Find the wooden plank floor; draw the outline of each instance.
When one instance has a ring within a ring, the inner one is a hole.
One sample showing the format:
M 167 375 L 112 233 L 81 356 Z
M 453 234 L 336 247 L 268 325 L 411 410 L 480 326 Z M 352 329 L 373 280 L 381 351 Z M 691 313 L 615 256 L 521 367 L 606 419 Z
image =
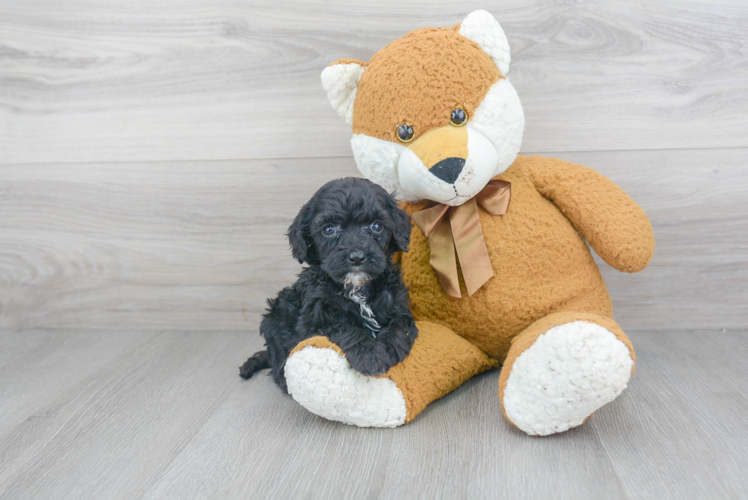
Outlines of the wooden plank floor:
M 261 0 L 106 1 L 0 0 L 0 499 L 235 498 L 699 498 L 748 498 L 748 134 L 748 4 L 743 0 L 689 0 L 565 2 L 538 0 L 359 1 Z M 265 300 L 291 281 L 300 268 L 289 255 L 284 233 L 300 205 L 327 179 L 357 174 L 349 148 L 350 130 L 329 106 L 318 77 L 325 65 L 340 58 L 368 59 L 381 47 L 414 28 L 455 24 L 480 7 L 499 18 L 513 48 L 509 76 L 522 100 L 527 122 L 522 152 L 558 157 L 593 167 L 622 186 L 649 213 L 658 245 L 649 269 L 634 275 L 620 274 L 599 261 L 614 302 L 616 317 L 636 345 L 639 364 L 628 390 L 579 429 L 546 438 L 531 438 L 511 427 L 499 412 L 496 370 L 476 377 L 397 430 L 362 429 L 329 422 L 308 413 L 261 375 L 246 383 L 237 376 L 237 365 L 262 345 L 256 331 Z
M 257 335 L 240 332 L 99 332 L 93 331 L 3 332 L 0 336 L 13 349 L 0 363 L 0 498 L 570 498 L 744 498 L 748 493 L 748 400 L 745 331 L 628 332 L 638 349 L 637 373 L 622 397 L 597 412 L 586 425 L 556 436 L 534 439 L 511 427 L 502 416 L 497 397 L 498 370 L 479 376 L 435 403 L 410 424 L 397 429 L 362 429 L 324 420 L 305 411 L 262 374 L 246 382 L 239 378 L 237 367 L 246 355 L 261 346 Z

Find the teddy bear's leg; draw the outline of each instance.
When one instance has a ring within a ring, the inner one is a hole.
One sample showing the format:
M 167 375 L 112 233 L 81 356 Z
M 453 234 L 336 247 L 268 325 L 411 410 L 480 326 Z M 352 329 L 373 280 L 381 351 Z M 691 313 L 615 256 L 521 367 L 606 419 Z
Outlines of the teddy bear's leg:
M 504 414 L 511 423 L 530 435 L 547 435 L 564 431 L 581 424 L 597 409 L 613 400 L 625 389 L 634 369 L 635 356 L 632 344 L 618 325 L 610 318 L 588 313 L 564 312 L 550 315 L 535 322 L 513 340 L 499 379 L 499 395 Z
M 498 364 L 473 345 L 447 328 L 434 323 L 418 321 L 417 325 L 419 333 L 407 358 L 384 375 L 377 377 L 366 376 L 352 369 L 340 348 L 325 337 L 313 337 L 302 342 L 293 350 L 285 365 L 285 376 L 289 392 L 295 400 L 310 411 L 325 418 L 363 427 L 395 427 L 410 421 L 431 402 L 447 394 L 475 375 Z

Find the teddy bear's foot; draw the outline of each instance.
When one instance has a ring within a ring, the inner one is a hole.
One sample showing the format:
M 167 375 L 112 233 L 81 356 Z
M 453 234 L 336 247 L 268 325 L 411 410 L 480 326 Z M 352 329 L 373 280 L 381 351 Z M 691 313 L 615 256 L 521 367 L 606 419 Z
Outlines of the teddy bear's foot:
M 514 340 L 500 378 L 500 396 L 505 415 L 514 425 L 530 435 L 547 435 L 564 431 L 581 424 L 597 409 L 615 399 L 625 389 L 633 371 L 634 357 L 630 342 L 612 319 L 589 314 L 558 313 L 538 321 Z
M 339 347 L 324 337 L 313 337 L 302 342 L 292 351 L 285 365 L 285 377 L 289 392 L 296 401 L 313 413 L 328 419 L 364 427 L 395 427 L 411 421 L 431 402 L 447 394 L 473 376 L 498 364 L 477 348 L 445 327 L 433 323 L 417 321 L 419 333 L 407 358 L 381 377 L 371 377 L 362 374 L 352 368 Z
M 402 393 L 391 379 L 366 376 L 354 370 L 336 345 L 321 337 L 315 337 L 312 341 L 290 356 L 285 365 L 285 376 L 289 392 L 295 400 L 311 412 L 328 419 L 363 427 L 396 427 L 406 422 L 406 404 Z

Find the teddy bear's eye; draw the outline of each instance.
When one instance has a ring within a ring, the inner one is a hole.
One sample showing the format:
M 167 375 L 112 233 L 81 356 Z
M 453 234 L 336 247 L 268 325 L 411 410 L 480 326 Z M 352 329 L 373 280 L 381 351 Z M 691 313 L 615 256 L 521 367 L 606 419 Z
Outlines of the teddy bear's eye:
M 412 127 L 406 124 L 401 124 L 396 127 L 396 134 L 398 138 L 402 142 L 409 142 L 413 140 L 414 135 L 414 131 Z
M 459 108 L 457 108 L 451 112 L 450 123 L 455 126 L 460 126 L 464 125 L 467 121 L 468 117 L 467 112 Z

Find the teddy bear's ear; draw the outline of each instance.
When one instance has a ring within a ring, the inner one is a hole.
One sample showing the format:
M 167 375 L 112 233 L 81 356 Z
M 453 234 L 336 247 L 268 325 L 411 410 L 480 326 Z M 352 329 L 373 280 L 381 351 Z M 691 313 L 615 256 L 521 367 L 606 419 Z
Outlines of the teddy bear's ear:
M 469 14 L 460 25 L 459 33 L 469 39 L 478 44 L 492 59 L 504 76 L 508 72 L 511 59 L 508 41 L 504 32 L 496 19 L 488 12 L 484 10 L 476 10 Z
M 353 122 L 353 109 L 358 85 L 367 63 L 351 59 L 341 59 L 324 69 L 321 75 L 322 83 L 332 106 L 343 119 L 351 126 Z

